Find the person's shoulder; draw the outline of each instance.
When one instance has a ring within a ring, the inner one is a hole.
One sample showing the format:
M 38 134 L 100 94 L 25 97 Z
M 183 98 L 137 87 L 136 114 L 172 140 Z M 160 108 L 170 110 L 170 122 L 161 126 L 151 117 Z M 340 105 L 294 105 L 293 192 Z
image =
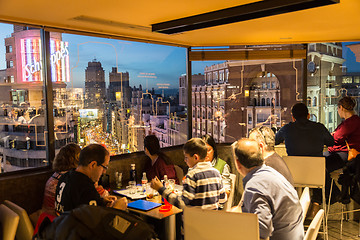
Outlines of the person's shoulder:
M 310 122 L 314 125 L 318 126 L 316 127 L 323 129 L 321 130 L 325 130 L 328 131 L 324 124 L 319 122 L 308 121 Z
M 353 124 L 355 122 L 359 124 L 360 122 L 360 117 L 357 115 L 353 115 L 353 116 L 347 119 L 347 120 L 351 120 L 350 121 L 346 121 L 345 119 L 344 123 L 350 122 L 348 123 Z

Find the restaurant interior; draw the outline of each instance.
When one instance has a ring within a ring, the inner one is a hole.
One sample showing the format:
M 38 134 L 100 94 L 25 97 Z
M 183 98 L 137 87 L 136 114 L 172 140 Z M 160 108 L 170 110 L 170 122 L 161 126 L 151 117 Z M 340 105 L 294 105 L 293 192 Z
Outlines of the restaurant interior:
M 202 121 L 198 114 L 196 93 L 204 91 L 194 85 L 195 79 L 193 68 L 197 62 L 216 62 L 227 61 L 239 74 L 230 75 L 237 79 L 236 92 L 240 87 L 239 101 L 232 101 L 230 91 L 226 93 L 228 101 L 223 104 L 230 109 L 237 108 L 239 113 L 234 112 L 232 119 L 245 116 L 245 123 L 227 122 L 228 132 L 239 132 L 229 137 L 220 134 L 220 118 L 215 118 L 212 132 L 216 137 L 218 155 L 229 164 L 232 173 L 236 176 L 231 197 L 231 206 L 236 206 L 240 201 L 243 190 L 242 177 L 236 170 L 230 144 L 242 137 L 247 137 L 249 131 L 254 125 L 256 100 L 254 105 L 249 104 L 251 96 L 251 81 L 242 83 L 242 69 L 249 66 L 249 72 L 279 72 L 278 80 L 283 88 L 279 93 L 279 102 L 285 102 L 271 113 L 280 116 L 275 121 L 278 126 L 291 121 L 290 108 L 293 103 L 300 102 L 321 108 L 320 110 L 312 109 L 316 121 L 326 121 L 329 131 L 334 130 L 339 120 L 335 112 L 330 122 L 328 114 L 334 103 L 332 99 L 328 101 L 312 95 L 315 91 L 335 92 L 339 90 L 325 90 L 332 87 L 326 81 L 334 75 L 341 84 L 343 73 L 342 62 L 333 62 L 329 64 L 333 75 L 326 73 L 327 80 L 314 81 L 314 76 L 325 74 L 316 58 L 321 58 L 322 63 L 330 60 L 323 60 L 327 50 L 320 49 L 320 45 L 332 52 L 331 57 L 341 54 L 341 43 L 360 41 L 360 0 L 288 0 L 286 4 L 278 0 L 256 1 L 258 0 L 198 1 L 184 0 L 180 2 L 170 1 L 94 1 L 72 1 L 66 0 L 61 2 L 40 0 L 33 1 L 13 0 L 0 2 L 0 23 L 21 26 L 39 30 L 40 40 L 50 46 L 50 38 L 57 34 L 68 34 L 105 39 L 112 39 L 183 48 L 186 54 L 185 64 L 186 84 L 185 91 L 186 127 L 184 128 L 185 140 L 177 144 L 167 144 L 163 149 L 164 153 L 169 156 L 173 164 L 179 166 L 185 176 L 188 168 L 185 162 L 182 147 L 187 139 L 200 136 L 206 131 L 197 130 L 197 123 Z M 46 60 L 43 66 L 41 86 L 29 88 L 29 95 L 38 90 L 43 97 L 37 107 L 42 106 L 44 112 L 43 129 L 34 128 L 43 133 L 40 139 L 35 141 L 41 143 L 37 149 L 43 151 L 45 158 L 43 166 L 4 171 L 0 173 L 0 203 L 8 200 L 22 207 L 30 215 L 41 208 L 45 184 L 52 174 L 52 162 L 59 148 L 67 143 L 67 139 L 59 143 L 62 133 L 55 127 L 60 118 L 55 116 L 53 110 L 58 107 L 52 89 L 61 88 L 61 83 L 51 81 L 50 48 L 43 47 L 41 54 Z M 320 231 L 328 230 L 326 234 L 319 233 L 319 239 L 358 239 L 359 231 L 357 211 L 359 205 L 352 200 L 347 206 L 347 210 L 356 210 L 347 215 L 350 220 L 343 223 L 341 212 L 344 206 L 339 203 L 332 206 L 321 224 Z M 137 181 L 140 182 L 148 160 L 142 148 L 138 147 L 137 151 L 125 151 L 111 155 L 109 167 L 106 173 L 110 177 L 106 180 L 112 189 L 115 185 L 115 172 L 122 172 L 122 186 L 126 186 L 130 178 L 130 164 L 136 164 Z M 181 234 L 176 229 L 175 218 L 165 219 L 164 239 L 181 239 Z M 285 147 L 283 143 L 274 149 L 281 156 L 287 156 Z M 10 132 L 10 123 L 0 123 L 1 132 Z M 360 60 L 360 50 L 354 46 L 353 52 Z M 195 239 L 199 236 L 185 235 L 185 239 Z M 316 62 L 315 69 L 311 69 L 309 62 Z M 320 102 L 316 106 L 312 105 L 313 98 Z M 6 87 L 6 83 L 0 82 L 0 90 Z M 240 230 L 235 230 L 231 235 L 242 234 Z M 319 53 L 311 54 L 313 45 Z M 252 236 L 244 239 L 259 239 L 259 236 Z M 325 111 L 326 113 L 315 115 L 316 111 Z M 307 220 L 304 225 L 309 225 L 311 221 Z M 17 130 L 20 137 L 23 130 Z M 276 66 L 274 62 L 284 64 Z M 33 123 L 27 125 L 30 130 Z M 230 223 L 233 216 L 228 217 Z M 287 70 L 276 69 L 281 67 Z

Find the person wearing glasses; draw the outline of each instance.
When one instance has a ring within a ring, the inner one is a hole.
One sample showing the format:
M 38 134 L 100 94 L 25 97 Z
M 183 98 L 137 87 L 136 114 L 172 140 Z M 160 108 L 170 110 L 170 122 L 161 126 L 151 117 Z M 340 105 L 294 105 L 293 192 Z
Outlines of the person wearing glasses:
M 127 202 L 126 198 L 121 198 L 117 200 L 115 196 L 108 196 L 101 198 L 94 185 L 106 171 L 108 167 L 110 159 L 110 154 L 106 148 L 98 144 L 91 144 L 81 150 L 79 158 L 79 163 L 77 168 L 69 171 L 62 176 L 59 180 L 56 188 L 55 203 L 55 209 L 57 214 L 60 214 L 78 207 L 83 204 L 92 205 L 114 207 L 123 210 L 127 209 Z
M 273 168 L 280 173 L 293 185 L 293 178 L 289 169 L 287 165 L 283 159 L 275 151 L 275 136 L 274 131 L 270 128 L 266 126 L 261 126 L 252 129 L 249 133 L 249 139 L 252 139 L 258 142 L 263 155 L 264 161 L 265 164 Z

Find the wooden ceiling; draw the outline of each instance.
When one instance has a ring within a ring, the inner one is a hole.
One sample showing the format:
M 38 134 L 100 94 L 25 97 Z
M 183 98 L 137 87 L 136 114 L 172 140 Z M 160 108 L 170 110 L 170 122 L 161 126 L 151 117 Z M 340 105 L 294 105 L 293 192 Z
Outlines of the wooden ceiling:
M 61 1 L 37 0 L 0 0 L 0 22 L 19 23 L 45 27 L 49 30 L 68 32 L 76 31 L 91 35 L 105 36 L 124 39 L 174 45 L 179 46 L 219 46 L 265 44 L 281 44 L 298 43 L 360 41 L 360 0 L 342 0 L 337 4 L 285 14 L 214 27 L 171 35 L 162 34 L 151 31 L 151 24 L 222 9 L 254 2 L 256 0 L 228 0 L 224 1 L 214 0 L 188 0 L 176 1 L 172 0 L 164 1 L 157 0 L 147 1 L 143 0 L 131 1 L 107 0 L 65 0 Z

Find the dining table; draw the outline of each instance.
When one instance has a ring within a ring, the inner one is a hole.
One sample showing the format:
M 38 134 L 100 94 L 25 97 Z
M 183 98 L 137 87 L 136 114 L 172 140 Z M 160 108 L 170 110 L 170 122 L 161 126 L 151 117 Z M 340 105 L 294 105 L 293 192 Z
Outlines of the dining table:
M 146 217 L 164 221 L 165 237 L 168 240 L 176 240 L 176 214 L 182 213 L 183 210 L 172 205 L 171 209 L 167 211 L 161 211 L 161 205 L 152 209 L 145 211 L 128 207 L 128 211 L 138 214 L 145 217 Z M 118 195 L 127 197 L 129 202 L 135 201 L 139 199 L 145 199 L 147 194 L 138 191 L 134 194 L 130 194 L 129 189 L 124 190 L 118 190 L 112 191 Z M 145 200 L 153 202 L 162 203 L 162 197 L 159 195 L 155 195 L 150 199 L 148 198 Z M 174 187 L 177 194 L 181 194 L 182 186 L 178 185 Z

